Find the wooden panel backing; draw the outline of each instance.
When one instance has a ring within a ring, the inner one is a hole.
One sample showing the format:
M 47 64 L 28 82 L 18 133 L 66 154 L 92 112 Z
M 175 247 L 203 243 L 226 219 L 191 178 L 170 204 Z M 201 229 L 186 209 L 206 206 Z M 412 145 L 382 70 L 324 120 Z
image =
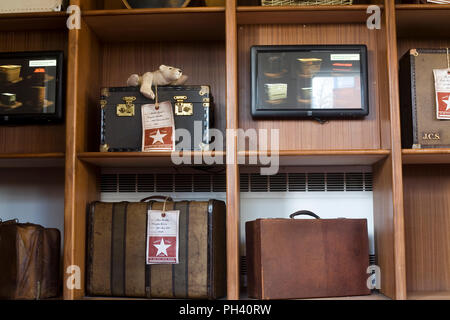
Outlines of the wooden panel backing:
M 450 39 L 445 37 L 441 38 L 425 37 L 403 37 L 398 39 L 398 57 L 399 59 L 411 49 L 416 48 L 450 48 Z M 442 68 L 446 68 L 445 64 Z
M 450 291 L 450 199 L 449 195 L 450 185 L 450 165 L 419 165 L 404 166 L 404 189 L 406 248 L 406 264 L 407 286 L 408 292 L 427 291 Z
M 377 98 L 379 91 L 377 85 L 377 69 L 378 65 L 377 56 L 377 32 L 370 31 L 365 24 L 344 24 L 334 25 L 241 25 L 238 32 L 239 76 L 239 126 L 245 130 L 250 128 L 263 129 L 280 129 L 280 150 L 302 150 L 365 149 L 381 149 L 380 139 L 379 116 L 379 102 Z M 365 119 L 341 120 L 331 120 L 323 125 L 314 120 L 255 120 L 251 118 L 250 47 L 254 45 L 287 45 L 289 44 L 366 44 L 368 48 L 369 82 L 369 95 L 370 113 Z
M 40 153 L 65 152 L 65 126 L 62 122 L 61 124 L 41 125 L 0 126 L 0 153 Z M 51 31 L 8 32 L 0 32 L 0 52 L 32 51 L 53 50 L 61 50 L 65 52 L 65 56 L 67 59 L 67 31 L 56 31 Z

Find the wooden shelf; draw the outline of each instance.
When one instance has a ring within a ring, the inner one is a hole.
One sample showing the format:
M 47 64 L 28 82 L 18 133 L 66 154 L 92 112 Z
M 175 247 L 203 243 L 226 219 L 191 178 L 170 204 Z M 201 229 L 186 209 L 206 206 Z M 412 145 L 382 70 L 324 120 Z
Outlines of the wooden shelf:
M 450 291 L 423 291 L 418 292 L 408 292 L 408 299 L 413 300 L 450 300 Z
M 299 299 L 296 300 L 345 300 L 349 301 L 354 300 L 390 300 L 390 299 L 382 294 L 377 292 L 374 292 L 369 295 L 359 296 L 336 297 L 322 298 Z M 247 291 L 245 289 L 241 291 L 240 298 L 242 300 L 257 300 L 255 299 L 249 298 L 248 295 Z
M 30 153 L 28 154 L 0 154 L 0 168 L 11 168 L 34 167 L 64 167 L 64 161 L 65 157 L 64 153 Z
M 67 29 L 66 22 L 68 16 L 66 12 L 39 12 L 37 13 L 24 13 L 4 14 L 0 14 L 0 32 L 7 31 L 15 31 L 58 30 L 62 30 Z
M 365 23 L 368 16 L 366 12 L 369 5 L 355 5 L 347 6 L 343 5 L 341 6 L 263 6 L 242 6 L 237 8 L 237 23 L 241 25 L 246 24 L 313 24 L 356 23 Z
M 101 167 L 111 167 L 118 168 L 122 167 L 126 168 L 133 167 L 174 167 L 178 165 L 173 163 L 171 158 L 172 152 L 156 152 L 152 153 L 132 152 L 111 152 L 107 153 L 97 152 L 87 152 L 78 154 L 78 158 L 85 162 Z M 183 152 L 180 156 L 185 156 L 189 158 L 191 164 L 181 164 L 187 166 L 206 165 L 206 163 L 202 161 L 202 163 L 195 163 L 195 158 L 202 156 L 218 157 L 224 165 L 225 161 L 225 152 L 199 152 L 196 151 L 192 152 Z
M 390 150 L 307 150 L 302 151 L 279 151 L 280 161 L 280 166 L 319 166 L 330 165 L 334 166 L 353 165 L 372 165 L 385 158 L 390 154 Z M 249 163 L 249 157 L 258 157 L 258 162 L 255 166 L 265 166 L 259 162 L 259 156 L 266 154 L 256 151 L 245 151 L 237 153 L 240 157 L 245 156 L 245 162 L 247 166 L 252 166 Z M 270 151 L 266 156 L 271 156 Z
M 431 4 L 427 5 L 424 4 L 420 5 L 411 5 L 408 4 L 404 5 L 396 5 L 397 31 L 399 37 L 411 36 L 418 37 L 437 38 L 450 36 L 450 5 L 444 5 Z
M 450 149 L 403 149 L 402 154 L 403 164 L 437 164 L 450 163 Z
M 101 41 L 111 42 L 140 41 L 173 41 L 177 42 L 192 41 L 225 40 L 225 9 L 220 7 L 193 7 L 191 8 L 175 8 L 119 10 L 93 10 L 84 12 L 83 17 L 86 22 Z

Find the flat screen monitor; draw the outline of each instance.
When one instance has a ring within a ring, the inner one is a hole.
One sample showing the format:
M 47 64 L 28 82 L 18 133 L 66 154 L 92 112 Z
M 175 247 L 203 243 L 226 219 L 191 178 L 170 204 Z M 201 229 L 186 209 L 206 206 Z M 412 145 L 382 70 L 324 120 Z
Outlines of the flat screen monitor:
M 57 51 L 55 52 L 30 52 L 0 53 L 0 124 L 31 124 L 40 123 L 59 122 L 63 120 L 63 52 Z
M 367 59 L 367 49 L 365 45 L 297 45 L 293 46 L 255 46 L 251 47 L 252 97 L 252 116 L 256 118 L 277 118 L 310 117 L 322 118 L 361 117 L 368 115 L 369 111 L 368 98 Z

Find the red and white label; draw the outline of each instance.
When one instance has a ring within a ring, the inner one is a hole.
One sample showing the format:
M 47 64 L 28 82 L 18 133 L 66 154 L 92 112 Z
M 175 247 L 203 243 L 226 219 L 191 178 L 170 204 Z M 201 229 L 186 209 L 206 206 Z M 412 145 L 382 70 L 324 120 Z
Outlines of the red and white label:
M 143 135 L 142 140 L 142 152 L 161 151 L 174 151 L 175 149 L 174 139 L 175 131 L 173 111 L 170 101 L 166 101 L 159 104 L 157 108 L 155 104 L 149 104 L 141 106 Z
M 163 212 L 160 210 L 149 210 L 148 213 L 147 240 L 147 264 L 179 264 L 179 211 L 169 211 Z
M 436 103 L 437 119 L 445 119 L 450 120 L 450 69 L 436 69 L 433 70 L 435 78 Z

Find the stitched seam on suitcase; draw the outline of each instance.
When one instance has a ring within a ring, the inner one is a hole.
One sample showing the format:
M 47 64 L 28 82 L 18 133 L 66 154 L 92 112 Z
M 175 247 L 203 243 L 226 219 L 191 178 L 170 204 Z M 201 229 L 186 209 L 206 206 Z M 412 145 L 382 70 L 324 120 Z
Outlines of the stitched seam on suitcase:
M 172 264 L 172 293 L 173 297 L 176 297 L 175 278 L 176 278 L 175 273 L 176 272 L 175 268 L 175 264 Z M 175 202 L 173 206 L 173 210 L 177 210 L 177 203 Z M 178 237 L 177 241 L 181 240 Z
M 179 228 L 179 264 L 173 266 L 172 272 L 173 272 L 173 280 L 174 289 L 173 296 L 176 298 L 187 298 L 187 278 L 186 265 L 187 253 L 186 240 L 187 234 L 186 225 L 188 213 L 189 203 L 187 202 L 179 202 L 176 209 L 180 211 Z
M 209 299 L 212 299 L 214 294 L 212 286 L 214 279 L 213 275 L 214 271 L 213 267 L 215 260 L 212 264 L 212 259 L 214 259 L 214 255 L 213 250 L 214 250 L 213 239 L 213 219 L 214 205 L 214 201 L 210 200 L 208 204 L 207 213 L 208 217 L 207 224 L 208 231 L 207 240 L 208 244 L 207 245 L 208 254 L 207 259 L 207 295 Z
M 189 289 L 189 239 L 189 235 L 190 207 L 190 203 L 189 201 L 187 205 L 186 220 L 186 237 L 185 242 L 186 240 L 185 261 L 186 261 L 185 268 L 185 295 L 186 299 L 188 297 Z
M 126 234 L 125 236 L 126 228 L 126 212 L 128 203 L 118 203 L 113 206 L 112 228 L 111 237 L 111 291 L 113 296 L 124 296 L 125 292 L 125 244 Z
M 93 274 L 92 276 L 93 268 L 92 253 L 94 252 L 94 248 L 93 243 L 94 245 L 93 236 L 93 226 L 95 210 L 95 207 L 98 202 L 94 202 L 90 207 L 88 213 L 89 213 L 87 221 L 88 221 L 87 241 L 86 250 L 86 256 L 88 269 L 86 275 L 86 282 L 87 294 L 93 294 L 92 289 L 92 284 Z
M 147 260 L 146 262 L 145 281 L 146 294 L 147 298 L 151 298 L 151 265 L 147 264 Z M 146 219 L 146 226 L 148 226 L 148 211 L 152 209 L 153 201 L 150 201 L 147 206 Z M 146 241 L 148 241 L 147 237 L 146 236 Z

